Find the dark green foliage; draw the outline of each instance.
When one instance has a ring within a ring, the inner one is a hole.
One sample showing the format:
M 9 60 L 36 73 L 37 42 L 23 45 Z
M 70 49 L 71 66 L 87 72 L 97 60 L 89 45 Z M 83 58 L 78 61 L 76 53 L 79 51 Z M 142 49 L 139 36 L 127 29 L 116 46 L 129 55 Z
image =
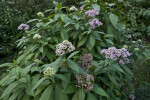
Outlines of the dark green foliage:
M 150 84 L 146 82 L 143 82 L 140 86 L 136 88 L 134 93 L 136 98 L 135 100 L 150 100 Z
M 123 7 L 122 9 L 124 14 L 123 16 L 125 17 L 121 17 L 124 19 L 122 19 L 124 26 L 125 30 L 126 28 L 131 35 L 132 33 L 132 36 L 136 39 L 138 37 L 139 37 L 144 40 L 147 40 L 150 35 L 150 22 L 147 20 L 150 19 L 150 11 L 149 7 L 150 5 L 150 1 L 148 0 L 122 0 Z
M 37 13 L 40 11 L 44 11 L 48 9 L 52 8 L 52 0 L 1 0 L 0 3 L 0 55 L 14 54 L 15 51 L 16 53 L 16 45 L 15 43 L 18 38 L 22 37 L 23 34 L 19 33 L 21 32 L 17 30 L 18 26 L 22 23 L 26 23 L 27 21 L 28 20 L 37 16 Z

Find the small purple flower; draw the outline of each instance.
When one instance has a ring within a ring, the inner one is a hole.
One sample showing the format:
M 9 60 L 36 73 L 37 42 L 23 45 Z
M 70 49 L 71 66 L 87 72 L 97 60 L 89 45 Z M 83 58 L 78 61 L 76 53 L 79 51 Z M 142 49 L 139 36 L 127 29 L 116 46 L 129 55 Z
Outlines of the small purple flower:
M 82 5 L 80 8 L 80 10 L 83 10 L 85 5 Z
M 130 100 L 135 100 L 135 96 L 132 94 L 129 96 Z
M 23 24 L 19 25 L 18 30 L 28 30 L 29 29 L 29 25 L 22 23 Z
M 91 28 L 95 29 L 97 25 L 98 26 L 102 26 L 104 24 L 100 22 L 99 21 L 97 18 L 95 18 L 90 22 L 89 23 L 91 27 Z
M 132 38 L 132 36 L 130 35 L 128 35 L 127 38 Z
M 130 61 L 128 58 L 123 58 L 125 59 L 127 64 L 131 62 Z
M 99 11 L 96 9 L 92 9 L 94 10 L 89 10 L 85 12 L 85 16 L 86 15 L 89 17 L 96 17 L 94 16 L 99 15 Z
M 120 64 L 125 64 L 123 60 L 121 58 L 119 61 Z

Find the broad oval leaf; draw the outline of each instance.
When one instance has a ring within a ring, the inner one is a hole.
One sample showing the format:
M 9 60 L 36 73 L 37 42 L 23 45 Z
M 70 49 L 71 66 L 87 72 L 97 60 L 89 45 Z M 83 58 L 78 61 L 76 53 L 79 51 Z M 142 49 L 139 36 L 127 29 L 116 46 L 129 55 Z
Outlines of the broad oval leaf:
M 118 22 L 118 16 L 112 13 L 109 15 L 110 20 L 114 27 L 116 27 L 116 26 Z
M 73 70 L 79 73 L 84 74 L 85 74 L 84 70 L 78 65 L 73 61 L 69 59 L 67 61 L 68 66 Z
M 94 84 L 93 88 L 92 92 L 93 91 L 98 94 L 102 96 L 108 97 L 107 93 L 101 88 L 96 84 Z

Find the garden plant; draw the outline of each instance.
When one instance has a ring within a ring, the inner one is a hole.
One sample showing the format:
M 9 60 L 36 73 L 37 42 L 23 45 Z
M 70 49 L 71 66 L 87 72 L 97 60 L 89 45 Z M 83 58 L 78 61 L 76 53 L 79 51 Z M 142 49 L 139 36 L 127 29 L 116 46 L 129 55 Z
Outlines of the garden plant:
M 107 3 L 102 0 L 87 0 L 80 3 L 81 7 L 79 8 L 75 6 L 67 7 L 69 6 L 64 6 L 60 3 L 56 2 L 53 2 L 55 8 L 46 11 L 37 13 L 38 18 L 30 20 L 26 23 L 23 23 L 18 26 L 18 30 L 23 34 L 22 38 L 17 41 L 19 50 L 18 57 L 11 63 L 3 63 L 0 67 L 7 67 L 7 70 L 0 82 L 0 86 L 2 89 L 2 91 L 0 99 L 5 100 L 133 100 L 137 97 L 134 96 L 134 87 L 133 83 L 134 76 L 132 70 L 136 68 L 136 62 L 137 58 L 143 58 L 147 56 L 149 51 L 143 44 L 142 40 L 135 38 L 130 34 L 126 30 L 121 22 L 122 18 L 119 18 L 117 10 L 112 3 Z M 142 51 L 142 54 L 139 52 Z

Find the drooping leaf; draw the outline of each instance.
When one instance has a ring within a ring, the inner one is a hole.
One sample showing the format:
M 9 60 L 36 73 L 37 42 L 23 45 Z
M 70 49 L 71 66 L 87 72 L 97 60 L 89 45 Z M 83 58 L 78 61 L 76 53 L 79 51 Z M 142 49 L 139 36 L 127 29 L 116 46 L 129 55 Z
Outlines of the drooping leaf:
M 1 98 L 2 98 L 13 91 L 13 90 L 18 84 L 15 82 L 13 83 L 7 87 L 3 93 L 2 92 Z
M 5 64 L 1 64 L 0 67 L 9 67 L 13 66 L 13 63 L 3 63 Z
M 33 88 L 34 91 L 45 79 L 44 76 L 43 78 L 41 78 Z

